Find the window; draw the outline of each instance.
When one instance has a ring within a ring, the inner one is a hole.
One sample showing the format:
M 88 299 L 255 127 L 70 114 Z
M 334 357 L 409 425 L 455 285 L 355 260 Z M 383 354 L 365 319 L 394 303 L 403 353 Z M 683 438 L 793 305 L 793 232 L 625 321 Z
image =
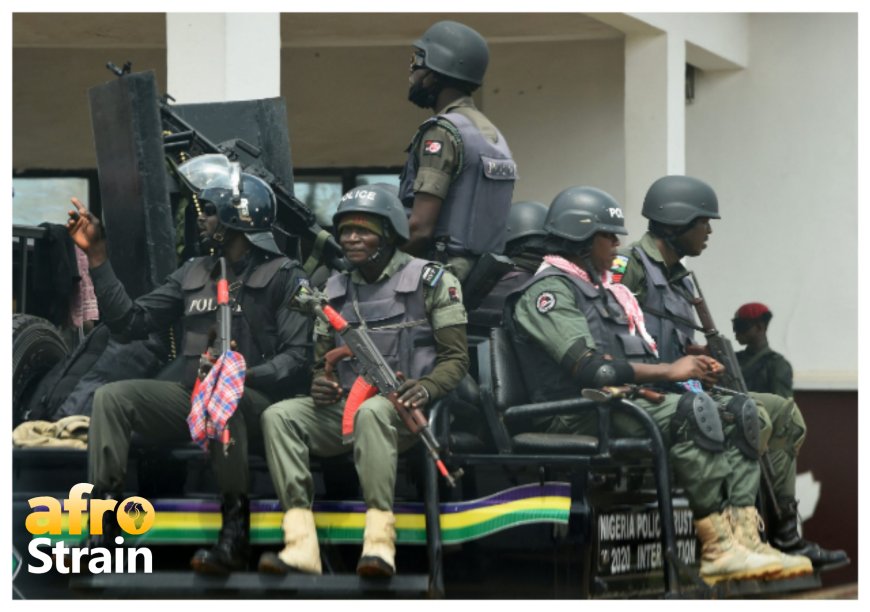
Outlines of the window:
M 382 168 L 368 169 L 351 168 L 347 169 L 294 169 L 294 192 L 296 197 L 310 206 L 315 213 L 319 224 L 324 227 L 330 227 L 332 217 L 336 210 L 342 195 L 356 186 L 383 183 L 399 187 L 399 168 Z
M 85 206 L 89 206 L 89 179 L 84 177 L 33 177 L 21 178 L 13 177 L 13 224 L 35 226 L 45 222 L 60 224 L 65 224 L 68 218 L 67 211 L 71 209 L 70 197 L 77 197 Z

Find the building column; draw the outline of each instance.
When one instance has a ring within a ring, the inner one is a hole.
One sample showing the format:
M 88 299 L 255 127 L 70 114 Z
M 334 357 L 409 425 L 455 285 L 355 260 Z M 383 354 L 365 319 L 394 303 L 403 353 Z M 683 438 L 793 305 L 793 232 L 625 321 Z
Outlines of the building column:
M 280 13 L 167 13 L 167 91 L 181 104 L 272 98 L 280 96 Z
M 626 223 L 632 239 L 640 237 L 647 225 L 640 213 L 645 193 L 654 180 L 667 174 L 685 174 L 685 77 L 686 47 L 684 38 L 673 34 L 664 33 L 655 35 L 641 34 L 627 34 L 625 46 L 625 103 Z

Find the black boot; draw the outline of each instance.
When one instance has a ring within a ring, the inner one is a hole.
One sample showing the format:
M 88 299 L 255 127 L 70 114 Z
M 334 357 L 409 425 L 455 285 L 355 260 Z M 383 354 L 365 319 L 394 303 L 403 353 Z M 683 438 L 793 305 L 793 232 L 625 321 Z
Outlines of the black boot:
M 85 544 L 88 548 L 102 547 L 111 550 L 118 548 L 115 538 L 122 535 L 121 529 L 117 519 L 118 506 L 113 509 L 105 511 L 101 518 L 102 530 L 102 534 L 89 534 Z M 119 502 L 121 495 L 114 493 L 103 494 L 97 493 L 91 497 L 92 500 L 96 499 Z
M 118 536 L 124 536 L 118 522 L 116 513 L 118 509 L 116 505 L 114 509 L 105 511 L 101 516 L 102 534 L 89 533 L 82 545 L 92 551 L 96 548 L 105 548 L 114 557 L 114 551 L 121 546 L 114 540 Z M 90 500 L 113 500 L 117 502 L 122 496 L 116 493 L 107 494 L 99 493 L 93 493 Z M 81 559 L 80 569 L 83 574 L 90 575 L 91 571 L 90 565 L 91 555 L 89 554 Z M 89 507 L 89 516 L 92 511 Z
M 250 515 L 248 498 L 244 495 L 224 495 L 221 503 L 222 525 L 217 543 L 209 549 L 201 549 L 196 552 L 191 561 L 192 568 L 198 573 L 214 575 L 226 575 L 233 571 L 246 570 L 250 553 L 249 539 L 250 527 Z
M 798 530 L 799 518 L 797 507 L 797 501 L 792 497 L 778 499 L 781 516 L 778 521 L 774 521 L 771 531 L 771 544 L 781 551 L 790 555 L 801 555 L 809 558 L 812 563 L 814 570 L 830 570 L 849 564 L 850 560 L 844 550 L 827 550 L 815 543 L 802 538 Z

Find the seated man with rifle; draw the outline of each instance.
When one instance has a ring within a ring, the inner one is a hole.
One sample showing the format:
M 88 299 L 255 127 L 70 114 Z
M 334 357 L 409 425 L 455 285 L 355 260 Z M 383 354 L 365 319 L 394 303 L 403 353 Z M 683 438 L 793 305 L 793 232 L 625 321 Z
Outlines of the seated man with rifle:
M 222 523 L 216 546 L 198 550 L 191 561 L 194 571 L 219 575 L 246 568 L 249 554 L 248 448 L 262 447 L 259 415 L 273 402 L 303 390 L 308 381 L 311 346 L 311 321 L 301 313 L 286 308 L 290 299 L 307 279 L 298 263 L 282 255 L 269 231 L 275 216 L 275 197 L 270 187 L 260 178 L 240 172 L 223 156 L 197 158 L 179 170 L 189 178 L 203 209 L 198 220 L 202 248 L 217 254 L 189 259 L 158 288 L 132 301 L 112 270 L 102 226 L 75 198 L 67 228 L 75 243 L 86 252 L 102 318 L 121 340 L 137 339 L 181 321 L 184 369 L 180 380 L 126 380 L 108 384 L 96 390 L 88 442 L 88 479 L 94 486 L 92 498 L 122 499 L 129 450 L 133 431 L 149 441 L 173 444 L 189 442 L 194 434 L 187 419 L 192 415 L 192 388 L 208 368 L 202 358 L 217 346 L 209 346 L 209 337 L 223 336 L 226 332 L 216 328 L 216 321 L 231 308 L 232 313 L 220 327 L 230 329 L 231 339 L 220 338 L 222 344 L 233 347 L 244 359 L 244 385 L 234 411 L 225 424 L 230 436 L 219 440 L 205 440 L 220 491 Z M 113 512 L 103 514 L 103 535 L 91 545 L 112 546 L 120 531 Z M 227 278 L 219 278 L 224 259 Z M 196 177 L 212 181 L 207 186 Z
M 322 570 L 313 510 L 314 483 L 309 464 L 309 454 L 327 457 L 352 452 L 366 507 L 364 542 L 356 573 L 370 577 L 389 577 L 395 573 L 395 519 L 393 511 L 398 454 L 412 446 L 419 434 L 447 479 L 421 410 L 453 389 L 467 372 L 469 361 L 466 334 L 466 313 L 458 280 L 441 265 L 413 257 L 396 249 L 409 237 L 407 217 L 398 198 L 385 186 L 369 185 L 353 189 L 343 196 L 332 221 L 352 271 L 336 273 L 327 280 L 325 300 L 311 299 L 311 292 L 302 291 L 296 301 L 299 308 L 313 307 L 319 318 L 315 328 L 315 369 L 310 396 L 285 400 L 268 408 L 262 419 L 268 465 L 277 494 L 285 512 L 282 523 L 285 547 L 278 553 L 264 553 L 259 564 L 260 572 L 284 574 L 290 571 L 319 574 Z
M 804 419 L 794 400 L 772 394 L 748 392 L 731 344 L 716 329 L 694 276 L 679 262 L 684 256 L 695 257 L 701 254 L 712 231 L 710 220 L 720 218 L 716 194 L 709 185 L 693 177 L 674 175 L 660 178 L 648 189 L 641 212 L 649 221 L 648 233 L 615 258 L 612 270 L 616 278 L 634 293 L 644 312 L 648 329 L 657 343 L 663 360 L 672 361 L 691 353 L 706 352 L 722 362 L 725 368 L 718 379 L 716 392 L 727 398 L 734 398 L 726 410 L 739 423 L 740 398 L 750 397 L 757 405 L 761 421 L 758 449 L 765 472 L 764 501 L 768 507 L 769 538 L 773 546 L 791 555 L 808 557 L 815 569 L 831 569 L 849 562 L 844 550 L 825 550 L 817 544 L 803 539 L 799 531 L 795 485 L 797 456 L 806 435 Z M 747 525 L 761 524 L 753 507 L 747 507 L 732 514 L 732 520 Z M 708 347 L 694 345 L 695 330 L 703 332 Z M 700 318 L 700 325 L 696 324 L 695 311 Z
M 651 415 L 662 434 L 677 485 L 683 488 L 695 519 L 695 528 L 702 545 L 700 577 L 709 584 L 730 580 L 777 578 L 790 574 L 790 561 L 776 551 L 746 548 L 742 525 L 731 526 L 726 509 L 753 505 L 759 482 L 759 463 L 735 443 L 734 424 L 719 419 L 719 401 L 702 391 L 686 391 L 675 384 L 692 378 L 712 382 L 723 365 L 707 355 L 685 356 L 671 363 L 659 361 L 655 342 L 645 329 L 642 310 L 625 286 L 612 283 L 610 269 L 619 241 L 617 236 L 626 234 L 622 209 L 609 194 L 591 187 L 572 187 L 559 194 L 551 204 L 544 225 L 548 253 L 534 276 L 507 297 L 504 320 L 533 403 L 573 398 L 583 390 L 644 383 L 650 387 L 634 401 Z M 548 433 L 597 434 L 597 411 L 541 418 L 535 428 Z M 628 415 L 614 413 L 612 427 L 619 435 L 645 437 L 642 425 Z M 757 421 L 754 404 L 748 399 L 744 409 Z

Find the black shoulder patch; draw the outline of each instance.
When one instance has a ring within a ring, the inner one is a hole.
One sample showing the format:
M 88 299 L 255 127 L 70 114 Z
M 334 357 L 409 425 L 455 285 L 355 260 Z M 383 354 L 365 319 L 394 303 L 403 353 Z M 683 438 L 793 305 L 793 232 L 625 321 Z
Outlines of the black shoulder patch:
M 429 263 L 423 267 L 421 277 L 424 285 L 431 287 L 437 286 L 444 274 L 444 266 L 438 263 Z

